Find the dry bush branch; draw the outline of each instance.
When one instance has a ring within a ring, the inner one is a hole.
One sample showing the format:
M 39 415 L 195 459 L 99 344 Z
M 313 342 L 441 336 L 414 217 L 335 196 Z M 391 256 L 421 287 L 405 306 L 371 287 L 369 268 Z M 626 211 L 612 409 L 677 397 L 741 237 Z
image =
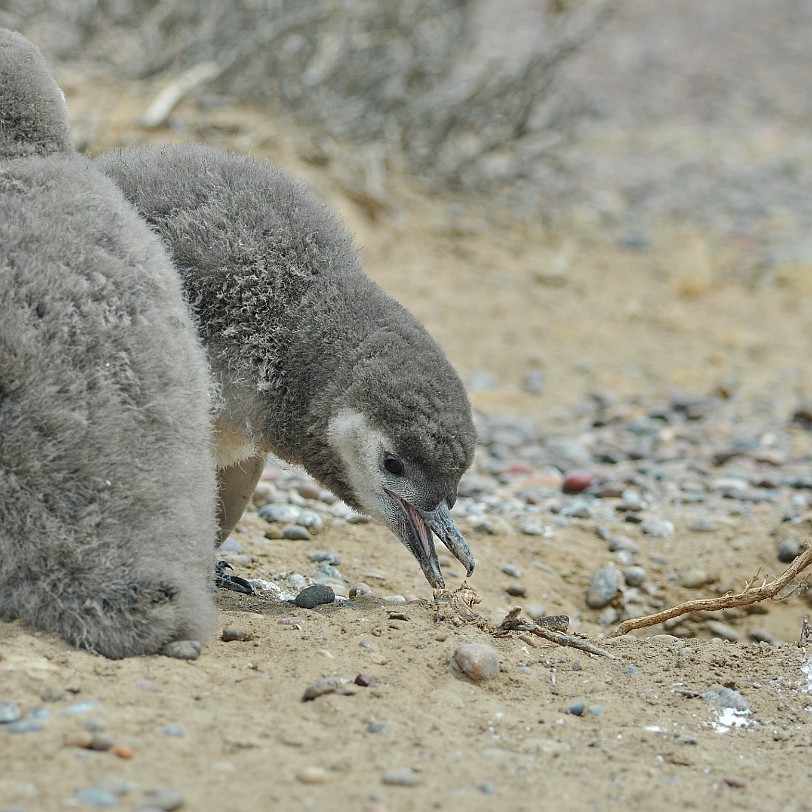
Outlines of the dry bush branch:
M 667 610 L 646 616 L 627 620 L 622 623 L 609 635 L 610 637 L 622 635 L 634 630 L 662 623 L 675 617 L 698 611 L 716 611 L 748 605 L 770 599 L 780 599 L 785 596 L 777 597 L 785 588 L 792 584 L 797 575 L 812 563 L 812 547 L 809 547 L 778 577 L 773 582 L 756 587 L 747 586 L 743 592 L 710 599 L 699 599 L 686 602 Z

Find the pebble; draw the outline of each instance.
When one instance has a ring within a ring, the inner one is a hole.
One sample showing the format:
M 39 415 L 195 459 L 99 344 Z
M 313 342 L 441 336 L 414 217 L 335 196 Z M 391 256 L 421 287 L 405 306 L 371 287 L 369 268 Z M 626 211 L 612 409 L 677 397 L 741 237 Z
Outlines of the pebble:
M 302 590 L 296 597 L 294 602 L 297 607 L 311 609 L 317 606 L 331 603 L 335 601 L 335 592 L 331 587 L 320 584 L 315 584 Z
M 246 630 L 239 627 L 227 626 L 222 631 L 221 639 L 225 642 L 243 641 L 251 639 L 251 635 Z
M 409 768 L 395 769 L 386 771 L 382 777 L 382 782 L 387 785 L 398 786 L 415 786 L 421 783 L 421 777 L 419 773 Z
M 722 622 L 714 620 L 710 620 L 706 622 L 706 627 L 711 635 L 732 642 L 738 641 L 739 637 L 739 633 L 731 626 Z
M 576 702 L 571 705 L 567 708 L 567 712 L 573 715 L 582 716 L 586 710 L 586 706 L 584 702 Z
M 109 748 L 109 752 L 119 758 L 126 760 L 133 758 L 134 754 L 134 749 L 129 744 L 123 743 L 115 743 Z
M 354 678 L 354 683 L 362 687 L 377 687 L 377 679 L 373 675 L 367 674 L 359 674 Z
M 309 561 L 316 563 L 326 563 L 331 565 L 338 566 L 341 562 L 339 554 L 333 551 L 328 551 L 319 551 L 312 553 L 309 557 Z
M 349 591 L 349 598 L 354 599 L 359 597 L 368 596 L 375 597 L 376 594 L 369 585 L 363 583 L 359 583 L 352 586 Z
M 321 499 L 322 490 L 315 482 L 304 482 L 296 485 L 296 491 L 305 499 L 316 501 Z
M 574 470 L 565 474 L 561 489 L 566 493 L 578 493 L 584 491 L 592 484 L 593 476 L 591 472 L 583 470 Z
M 623 573 L 624 579 L 627 585 L 633 587 L 639 587 L 644 583 L 647 574 L 644 568 L 637 566 L 631 566 L 624 569 Z
M 269 522 L 282 523 L 292 523 L 296 521 L 301 513 L 301 509 L 293 505 L 287 504 L 269 504 L 260 509 L 258 512 L 259 517 Z
M 718 704 L 720 707 L 727 708 L 742 712 L 746 712 L 750 710 L 748 702 L 738 691 L 722 686 L 707 689 L 701 693 L 702 698 L 709 703 Z
M 387 731 L 387 724 L 383 722 L 370 722 L 367 726 L 367 731 L 370 733 L 381 733 Z
M 321 696 L 336 692 L 340 689 L 341 684 L 337 677 L 327 677 L 307 686 L 303 695 L 302 701 L 311 701 Z
M 505 588 L 505 591 L 508 595 L 516 597 L 526 597 L 527 593 L 526 587 L 522 584 L 518 582 L 508 584 Z
M 687 529 L 690 531 L 704 533 L 716 532 L 718 525 L 714 519 L 710 518 L 698 518 L 693 520 L 688 524 Z
M 657 517 L 650 516 L 643 519 L 640 525 L 642 531 L 647 535 L 653 538 L 664 538 L 670 536 L 676 531 L 673 523 L 667 520 L 661 519 Z
M 620 588 L 619 571 L 609 565 L 598 570 L 594 575 L 585 596 L 586 603 L 589 608 L 598 609 L 607 606 L 616 596 Z
M 488 796 L 492 796 L 496 795 L 496 789 L 495 785 L 491 782 L 484 782 L 477 785 L 477 790 L 484 794 Z
M 104 788 L 90 788 L 77 791 L 74 795 L 75 800 L 81 803 L 98 808 L 104 808 L 115 807 L 117 804 L 116 796 L 109 790 Z
M 522 572 L 520 568 L 512 564 L 506 564 L 501 567 L 501 572 L 510 577 L 518 579 L 522 577 Z
M 323 520 L 317 513 L 311 510 L 303 510 L 295 520 L 295 524 L 316 532 L 321 529 L 323 525 Z
M 454 652 L 452 660 L 452 665 L 472 681 L 477 682 L 491 680 L 498 676 L 500 668 L 498 652 L 489 645 L 474 643 L 459 645 Z
M 193 640 L 181 640 L 179 641 L 174 641 L 164 646 L 162 653 L 166 656 L 177 659 L 186 660 L 197 660 L 202 650 L 202 646 L 200 642 Z
M 295 524 L 285 526 L 282 530 L 282 538 L 288 540 L 309 540 L 311 537 L 311 533 L 306 527 Z
M 704 570 L 698 569 L 690 569 L 681 574 L 680 581 L 681 586 L 688 589 L 698 589 L 704 586 L 708 583 L 708 575 Z
M 783 563 L 791 563 L 797 556 L 801 554 L 802 547 L 799 541 L 793 538 L 787 538 L 780 542 L 777 552 L 778 560 Z
M 4 724 L 4 728 L 7 732 L 17 734 L 21 733 L 38 732 L 44 729 L 43 722 L 35 718 L 28 718 L 28 717 Z
M 329 776 L 327 772 L 324 768 L 316 766 L 308 766 L 303 768 L 297 773 L 296 777 L 299 782 L 310 785 L 321 784 L 325 783 L 329 780 Z
M 0 703 L 0 724 L 6 724 L 17 721 L 21 718 L 21 712 L 19 708 L 15 703 L 7 701 Z
M 165 812 L 172 812 L 184 806 L 185 802 L 183 794 L 180 791 L 159 787 L 148 789 L 145 793 L 145 797 L 148 803 Z
M 185 730 L 182 726 L 176 725 L 167 725 L 160 729 L 161 733 L 166 736 L 176 738 L 181 738 L 185 736 Z
M 72 704 L 62 709 L 61 714 L 65 716 L 75 715 L 79 715 L 98 708 L 101 706 L 101 702 L 97 699 L 90 699 Z
M 218 549 L 218 552 L 225 552 L 238 554 L 243 552 L 242 547 L 238 541 L 231 536 L 222 543 Z

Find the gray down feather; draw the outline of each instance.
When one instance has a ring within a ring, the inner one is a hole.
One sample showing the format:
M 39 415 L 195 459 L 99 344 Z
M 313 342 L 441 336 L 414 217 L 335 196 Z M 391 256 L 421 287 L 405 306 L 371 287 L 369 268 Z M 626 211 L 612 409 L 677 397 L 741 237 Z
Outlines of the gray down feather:
M 64 102 L 37 49 L 20 35 L 0 28 L 0 432 L 0 616 L 58 633 L 71 643 L 114 658 L 158 652 L 171 640 L 205 638 L 212 626 L 216 483 L 210 448 L 209 372 L 174 270 L 161 245 L 112 182 L 70 148 Z
M 223 397 L 222 412 L 240 416 L 244 432 L 261 447 L 303 467 L 350 505 L 359 506 L 326 439 L 328 419 L 344 406 L 355 407 L 396 442 L 392 451 L 420 467 L 438 495 L 453 503 L 459 478 L 471 463 L 476 439 L 470 406 L 461 381 L 443 352 L 419 322 L 363 273 L 351 236 L 336 216 L 303 185 L 264 162 L 198 145 L 124 150 L 100 157 L 96 163 L 114 180 L 163 239 L 180 272 Z

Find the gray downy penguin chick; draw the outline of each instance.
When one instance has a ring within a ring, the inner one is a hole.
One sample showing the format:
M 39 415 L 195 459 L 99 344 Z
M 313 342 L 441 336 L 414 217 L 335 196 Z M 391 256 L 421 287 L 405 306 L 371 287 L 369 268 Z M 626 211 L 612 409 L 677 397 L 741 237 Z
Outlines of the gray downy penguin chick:
M 216 477 L 210 447 L 210 380 L 205 353 L 200 346 L 176 272 L 159 241 L 113 183 L 71 148 L 65 102 L 38 49 L 19 34 L 0 28 L 0 454 L 0 617 L 56 632 L 72 644 L 114 658 L 160 652 L 170 642 L 208 637 L 214 618 L 212 571 L 214 565 Z
M 96 159 L 164 240 L 183 279 L 222 399 L 215 429 L 215 451 L 221 483 L 221 539 L 230 532 L 251 495 L 269 451 L 304 468 L 349 505 L 386 523 L 413 553 L 432 587 L 444 586 L 432 537 L 436 534 L 471 574 L 475 560 L 450 515 L 459 480 L 474 458 L 475 434 L 470 405 L 461 382 L 445 355 L 421 324 L 363 273 L 353 240 L 339 219 L 303 185 L 264 162 L 198 145 L 124 150 Z

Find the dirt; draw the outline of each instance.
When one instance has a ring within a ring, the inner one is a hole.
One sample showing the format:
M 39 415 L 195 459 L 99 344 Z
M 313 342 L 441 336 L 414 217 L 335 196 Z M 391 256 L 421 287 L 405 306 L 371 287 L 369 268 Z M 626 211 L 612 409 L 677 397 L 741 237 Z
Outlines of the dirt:
M 145 804 L 156 786 L 181 793 L 184 809 L 418 810 L 643 809 L 810 809 L 805 748 L 812 744 L 811 659 L 796 644 L 807 605 L 802 597 L 766 605 L 757 623 L 776 637 L 776 645 L 662 636 L 662 626 L 611 640 L 583 599 L 592 574 L 611 557 L 593 531 L 575 521 L 548 541 L 503 528 L 494 535 L 466 531 L 478 565 L 469 583 L 483 599 L 476 610 L 495 624 L 513 607 L 535 603 L 571 617 L 571 627 L 614 656 L 610 659 L 518 634 L 500 638 L 418 602 L 394 606 L 373 598 L 306 611 L 266 597 L 221 594 L 217 633 L 194 662 L 147 656 L 113 663 L 17 623 L 0 624 L 0 700 L 50 712 L 39 732 L 0 734 L 0 808 L 51 810 L 86 806 L 75 793 L 105 787 L 122 810 Z M 174 130 L 143 131 L 134 123 L 158 88 L 145 85 L 113 85 L 75 66 L 60 73 L 79 142 L 94 151 L 147 141 L 200 140 L 267 158 L 303 176 L 341 211 L 363 248 L 367 272 L 423 320 L 464 376 L 485 369 L 499 376 L 496 387 L 472 395 L 476 408 L 490 414 L 527 414 L 560 431 L 572 426 L 575 406 L 594 390 L 653 404 L 677 390 L 704 395 L 723 382 L 734 382 L 738 398 L 755 401 L 769 393 L 773 406 L 789 408 L 808 394 L 811 286 L 807 266 L 775 264 L 769 285 L 744 284 L 735 270 L 748 260 L 747 245 L 720 242 L 697 227 L 659 226 L 644 249 L 618 247 L 589 223 L 551 232 L 531 221 L 515 223 L 477 202 L 425 196 L 402 180 L 391 179 L 385 208 L 357 193 L 351 174 L 295 130 L 245 105 L 203 109 L 184 103 L 176 112 Z M 372 525 L 329 525 L 312 541 L 266 541 L 263 522 L 249 514 L 236 537 L 254 562 L 239 571 L 248 578 L 270 570 L 309 573 L 314 550 L 336 550 L 343 573 L 385 595 L 432 599 L 417 565 L 386 529 Z M 670 568 L 689 568 L 699 556 L 726 588 L 738 590 L 755 574 L 779 574 L 772 534 L 782 518 L 769 504 L 708 534 L 689 534 L 682 526 L 666 545 Z M 488 643 L 498 651 L 502 671 L 491 681 L 474 683 L 451 667 L 455 647 L 466 642 Z M 752 712 L 725 729 L 719 707 L 701 694 L 723 685 L 743 694 Z M 719 594 L 682 588 L 646 561 L 671 602 Z M 120 747 L 117 754 L 78 746 L 89 722 Z M 522 567 L 527 598 L 508 597 L 502 564 Z M 340 690 L 303 702 L 306 686 L 328 677 L 338 678 Z M 539 368 L 546 374 L 541 394 L 530 394 L 521 385 L 528 371 Z M 390 770 L 409 770 L 410 787 L 384 783 Z M 248 639 L 222 642 L 223 627 L 240 627 Z M 374 676 L 374 685 L 355 685 L 358 674 Z M 719 618 L 747 626 L 742 616 Z M 175 809 L 166 794 L 157 801 Z

